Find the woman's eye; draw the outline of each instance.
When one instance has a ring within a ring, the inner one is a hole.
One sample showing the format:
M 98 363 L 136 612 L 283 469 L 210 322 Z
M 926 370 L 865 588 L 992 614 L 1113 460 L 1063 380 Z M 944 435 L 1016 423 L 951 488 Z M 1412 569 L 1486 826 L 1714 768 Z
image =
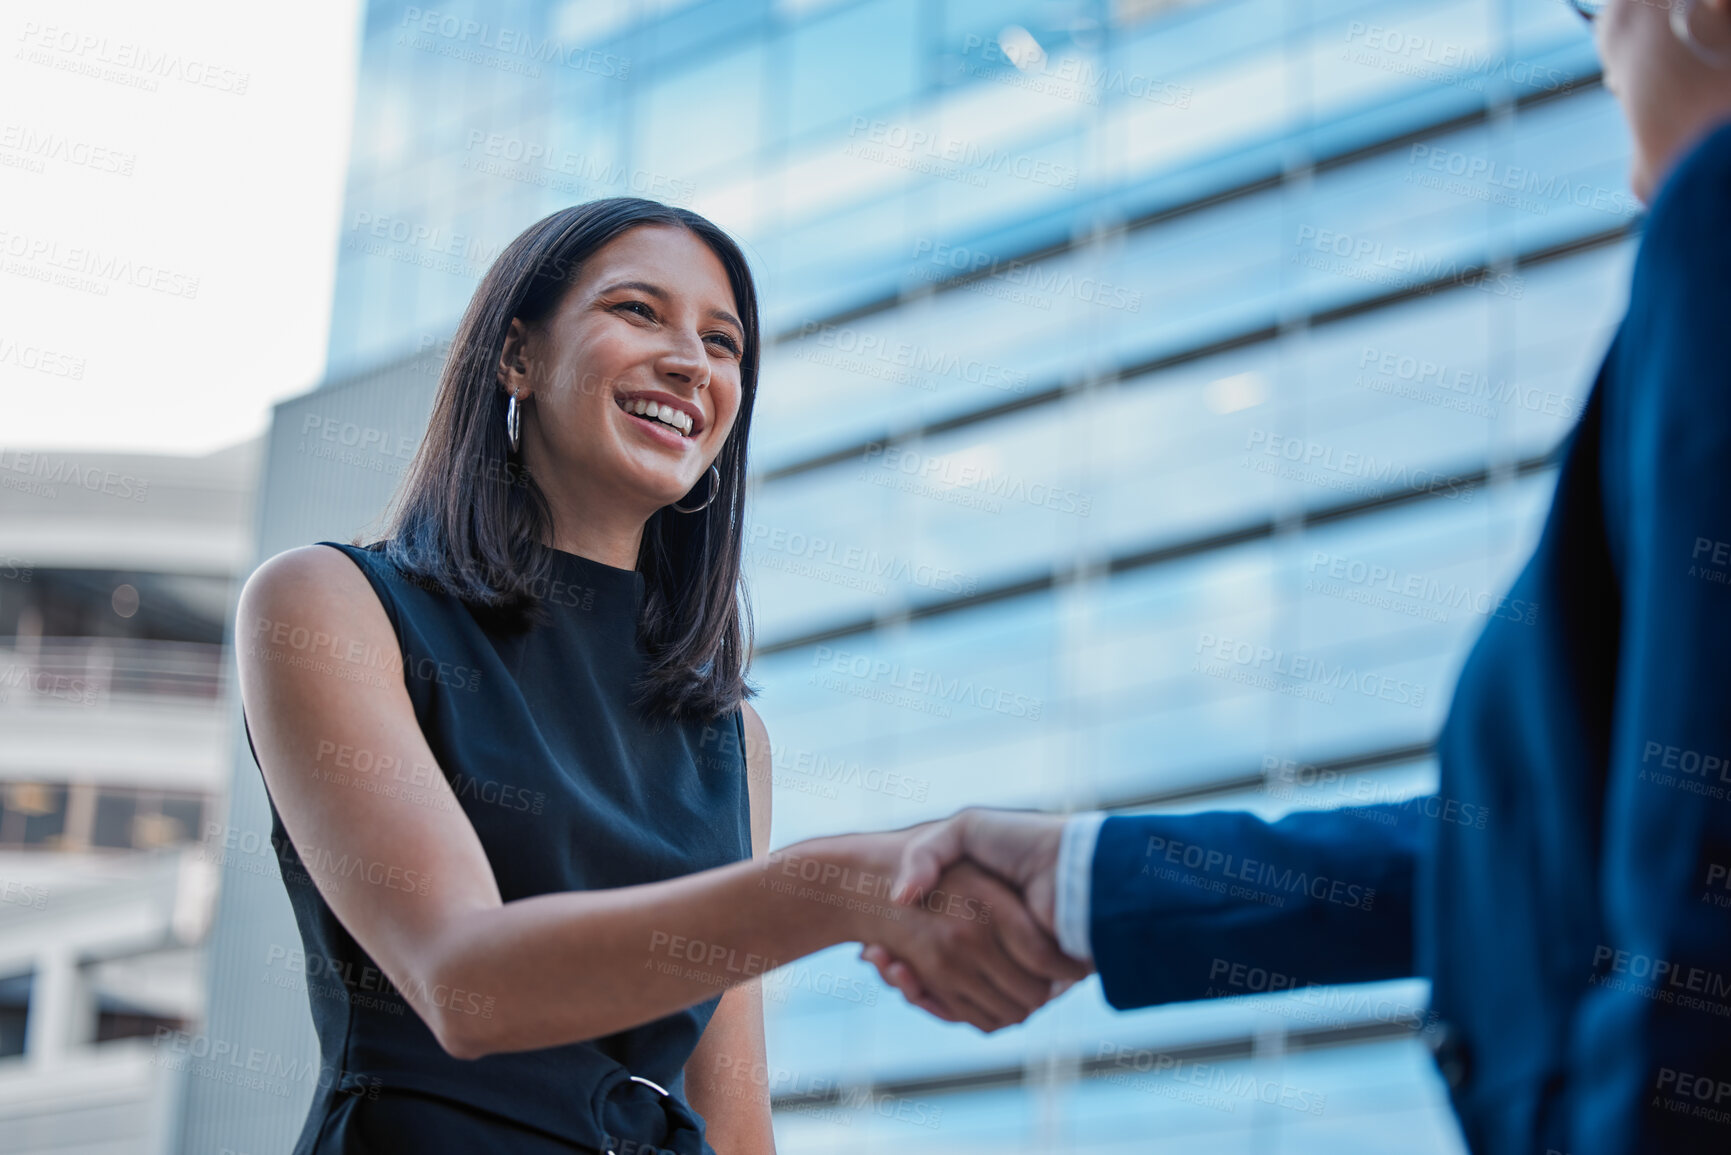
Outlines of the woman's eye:
M 617 306 L 620 311 L 635 310 L 641 316 L 653 319 L 653 310 L 643 302 L 635 301 L 626 301 Z
M 710 334 L 710 339 L 717 341 L 725 348 L 736 355 L 740 352 L 739 344 L 729 335 L 722 333 Z

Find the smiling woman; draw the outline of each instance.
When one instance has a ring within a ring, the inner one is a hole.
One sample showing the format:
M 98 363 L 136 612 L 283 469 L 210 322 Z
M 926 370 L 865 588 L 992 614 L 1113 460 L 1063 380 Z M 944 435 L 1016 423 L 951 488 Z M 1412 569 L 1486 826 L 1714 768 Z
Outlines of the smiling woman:
M 547 580 L 548 558 L 532 548 L 540 542 L 645 574 L 644 633 L 651 659 L 643 700 L 679 715 L 715 716 L 747 696 L 742 671 L 749 644 L 739 597 L 746 444 L 756 392 L 759 342 L 755 288 L 746 261 L 731 238 L 695 212 L 635 198 L 616 198 L 573 207 L 539 221 L 509 245 L 486 275 L 459 325 L 423 446 L 410 471 L 386 536 L 390 560 L 468 600 L 515 612 L 532 611 L 535 589 Z M 659 427 L 661 406 L 686 415 L 693 428 L 679 437 Z M 512 403 L 520 409 L 518 445 L 508 437 Z M 698 486 L 685 512 L 668 508 Z
M 530 226 L 489 269 L 457 330 L 425 438 L 379 542 L 316 544 L 272 557 L 245 585 L 236 632 L 244 721 L 270 797 L 274 846 L 315 983 L 306 987 L 323 1065 L 296 1155 L 368 1152 L 773 1152 L 758 974 L 816 950 L 847 941 L 878 943 L 911 962 L 959 1017 L 986 1031 L 1020 1021 L 1086 968 L 1067 959 L 1000 879 L 964 863 L 912 910 L 888 904 L 890 873 L 911 831 L 814 839 L 769 856 L 769 744 L 744 682 L 749 635 L 739 585 L 746 450 L 758 366 L 758 312 L 749 269 L 734 243 L 700 216 L 640 199 L 613 199 L 571 208 Z

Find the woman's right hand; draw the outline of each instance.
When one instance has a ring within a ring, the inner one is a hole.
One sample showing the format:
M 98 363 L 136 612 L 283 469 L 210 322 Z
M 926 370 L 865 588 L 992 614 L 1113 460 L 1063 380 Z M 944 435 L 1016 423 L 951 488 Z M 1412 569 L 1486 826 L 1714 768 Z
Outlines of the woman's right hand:
M 968 860 L 946 869 L 935 886 L 907 906 L 881 901 L 861 905 L 851 929 L 859 942 L 881 946 L 914 974 L 924 997 L 918 1004 L 939 1017 L 969 1023 L 986 1033 L 1021 1022 L 1066 986 L 1085 977 L 1088 968 L 1065 955 L 1027 909 L 1018 893 L 996 876 Z M 902 849 L 915 830 L 846 837 L 847 854 L 861 872 L 893 879 L 899 867 Z

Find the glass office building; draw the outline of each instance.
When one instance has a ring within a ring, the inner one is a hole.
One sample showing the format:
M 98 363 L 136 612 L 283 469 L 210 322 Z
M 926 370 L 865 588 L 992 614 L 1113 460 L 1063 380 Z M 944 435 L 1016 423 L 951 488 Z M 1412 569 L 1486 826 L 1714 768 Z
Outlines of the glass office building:
M 447 2 L 426 7 L 369 3 L 328 359 L 331 389 L 438 359 L 484 267 L 525 225 L 565 205 L 605 195 L 640 194 L 701 210 L 742 239 L 761 280 L 766 330 L 747 543 L 762 711 L 773 739 L 776 844 L 831 831 L 905 825 L 973 802 L 1077 810 L 1250 808 L 1265 813 L 1420 796 L 1435 786 L 1430 750 L 1464 654 L 1488 618 L 1546 613 L 1501 597 L 1531 547 L 1553 483 L 1555 458 L 1621 310 L 1639 213 L 1623 182 L 1629 147 L 1582 22 L 1559 0 L 735 0 Z M 1090 980 L 1021 1026 L 988 1037 L 916 1013 L 844 948 L 795 963 L 768 979 L 769 1070 L 741 1075 L 771 1094 L 784 1151 L 1460 1151 L 1443 1084 L 1419 1038 L 1427 992 L 1417 980 L 1333 989 L 1219 960 L 1218 1000 L 1115 1014 Z

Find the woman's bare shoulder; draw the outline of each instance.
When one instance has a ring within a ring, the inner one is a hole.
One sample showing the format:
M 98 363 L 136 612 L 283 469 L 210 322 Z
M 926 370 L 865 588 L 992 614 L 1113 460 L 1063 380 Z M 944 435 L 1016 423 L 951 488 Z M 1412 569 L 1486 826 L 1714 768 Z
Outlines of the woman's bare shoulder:
M 389 637 L 392 628 L 371 585 L 354 560 L 329 545 L 302 545 L 275 555 L 259 566 L 247 580 L 242 590 L 237 613 L 237 633 L 258 639 L 297 629 L 321 630 L 334 634 L 339 628 L 364 633 L 384 632 Z

